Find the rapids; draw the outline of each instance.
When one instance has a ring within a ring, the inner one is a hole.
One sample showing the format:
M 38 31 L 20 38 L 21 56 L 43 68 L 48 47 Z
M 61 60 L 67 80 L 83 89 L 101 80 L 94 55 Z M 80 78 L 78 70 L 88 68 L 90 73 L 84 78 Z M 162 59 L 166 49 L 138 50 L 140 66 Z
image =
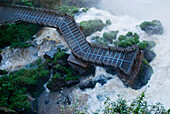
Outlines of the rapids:
M 81 13 L 80 15 L 75 16 L 76 23 L 78 23 L 92 19 L 102 19 L 104 23 L 107 19 L 111 20 L 112 24 L 106 27 L 101 31 L 95 33 L 86 38 L 90 42 L 91 37 L 96 35 L 101 36 L 104 32 L 112 30 L 117 30 L 119 31 L 118 35 L 125 34 L 129 31 L 135 32 L 140 35 L 140 40 L 152 40 L 156 42 L 156 46 L 152 49 L 156 53 L 156 57 L 150 64 L 154 71 L 154 73 L 151 78 L 148 82 L 148 84 L 139 90 L 134 90 L 130 88 L 125 87 L 120 79 L 115 75 L 108 74 L 105 69 L 97 66 L 96 71 L 94 78 L 102 74 L 106 76 L 110 76 L 113 78 L 102 86 L 97 83 L 94 89 L 87 89 L 83 91 L 76 87 L 72 90 L 72 95 L 76 100 L 76 97 L 81 98 L 81 96 L 86 96 L 87 98 L 85 101 L 88 107 L 88 111 L 91 112 L 95 111 L 98 109 L 102 109 L 103 104 L 106 99 L 105 97 L 110 97 L 114 102 L 119 94 L 128 101 L 131 101 L 144 91 L 145 91 L 147 100 L 149 104 L 154 104 L 158 102 L 162 103 L 165 108 L 170 108 L 170 88 L 169 90 L 170 82 L 170 48 L 168 48 L 170 44 L 170 21 L 169 23 L 170 18 L 169 14 L 170 9 L 168 6 L 170 1 L 166 0 L 131 0 L 127 1 L 119 0 L 102 0 L 98 7 L 98 9 L 94 8 L 90 8 L 90 10 L 85 13 Z M 55 44 L 48 44 L 49 40 L 44 43 L 43 39 L 48 37 L 56 39 L 62 38 L 54 29 L 48 28 L 41 32 L 39 37 L 37 39 L 37 47 L 30 47 L 26 49 L 20 50 L 22 49 L 17 49 L 9 50 L 8 46 L 2 53 L 3 60 L 0 65 L 0 69 L 5 69 L 9 71 L 11 70 L 13 71 L 21 68 L 27 65 L 36 60 L 41 56 L 47 51 L 51 49 Z M 138 25 L 144 21 L 150 21 L 156 19 L 161 21 L 164 27 L 164 35 L 149 35 L 142 31 L 140 29 Z M 41 96 L 40 99 L 44 99 Z M 44 100 L 40 100 L 40 104 L 41 102 Z M 55 94 L 54 92 L 50 94 Z
M 160 102 L 166 109 L 170 108 L 170 88 L 169 90 L 170 82 L 170 57 L 169 59 L 170 53 L 170 48 L 168 48 L 170 44 L 170 21 L 169 23 L 170 18 L 169 14 L 167 14 L 170 9 L 167 4 L 170 3 L 168 0 L 159 1 L 157 0 L 143 0 L 145 1 L 137 0 L 131 0 L 127 1 L 119 0 L 102 0 L 99 6 L 103 10 L 92 8 L 86 13 L 80 15 L 76 17 L 76 22 L 86 21 L 90 19 L 102 19 L 105 23 L 106 19 L 112 20 L 112 24 L 106 27 L 100 32 L 96 32 L 86 39 L 90 41 L 91 36 L 95 36 L 96 35 L 101 36 L 106 31 L 115 30 L 119 30 L 119 34 L 125 34 L 129 31 L 135 32 L 140 35 L 140 40 L 151 40 L 155 41 L 157 45 L 152 50 L 157 54 L 156 58 L 149 64 L 153 67 L 154 73 L 151 78 L 148 82 L 148 84 L 139 90 L 134 90 L 130 88 L 125 87 L 121 81 L 116 75 L 104 85 L 97 84 L 94 89 L 86 89 L 84 92 L 79 89 L 74 90 L 73 94 L 78 94 L 87 95 L 88 99 L 87 103 L 89 112 L 94 111 L 98 109 L 102 109 L 103 104 L 106 99 L 104 97 L 110 97 L 114 102 L 119 94 L 128 101 L 131 101 L 144 91 L 145 91 L 148 104 L 154 104 Z M 164 27 L 164 35 L 149 35 L 142 31 L 140 29 L 138 25 L 144 21 L 150 21 L 156 19 L 161 21 Z M 111 74 L 106 73 L 104 69 L 100 71 L 101 67 L 96 67 L 96 76 L 103 74 L 108 77 Z

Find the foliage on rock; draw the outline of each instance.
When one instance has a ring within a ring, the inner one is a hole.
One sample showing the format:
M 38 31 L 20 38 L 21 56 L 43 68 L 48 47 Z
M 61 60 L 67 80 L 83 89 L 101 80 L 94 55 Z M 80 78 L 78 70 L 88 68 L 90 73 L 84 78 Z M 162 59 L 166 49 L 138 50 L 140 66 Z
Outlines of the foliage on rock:
M 63 6 L 57 6 L 56 10 L 62 12 L 68 13 L 72 15 L 73 17 L 74 15 L 73 14 L 80 12 L 79 11 L 79 9 L 75 6 L 61 5 Z
M 65 56 L 66 56 L 66 55 L 65 51 L 63 51 L 59 50 L 55 56 L 54 59 L 48 60 L 46 61 L 48 62 L 52 62 L 53 64 L 53 71 L 54 69 L 53 78 L 48 82 L 47 86 L 50 90 L 54 90 L 54 89 L 53 87 L 56 82 L 62 81 L 62 85 L 59 86 L 63 87 L 65 86 L 64 84 L 68 82 L 66 81 L 73 80 L 78 80 L 79 77 L 75 71 L 74 73 L 74 71 L 65 60 L 67 60 Z M 55 89 L 56 90 L 62 89 L 59 87 Z
M 3 48 L 7 46 L 11 46 L 11 48 L 15 48 L 18 47 L 23 48 L 27 47 L 31 45 L 31 44 L 26 42 L 29 40 L 30 40 L 33 35 L 38 31 L 39 27 L 39 25 L 33 24 L 21 23 L 19 24 L 9 24 L 6 26 L 0 26 L 0 48 Z
M 139 41 L 139 35 L 136 33 L 133 34 L 132 32 L 129 32 L 125 35 L 120 35 L 118 38 L 119 42 L 118 40 L 117 45 L 119 47 L 124 47 L 125 48 L 129 46 L 136 45 Z
M 160 21 L 158 20 L 154 20 L 150 22 L 148 21 L 146 21 L 140 24 L 141 31 L 142 30 L 146 32 L 146 33 L 154 35 L 152 34 L 163 34 L 163 27 Z
M 116 39 L 118 32 L 119 31 L 112 31 L 108 32 L 104 32 L 103 35 L 103 39 L 106 41 L 111 43 L 112 44 L 113 43 L 113 39 Z
M 97 31 L 101 31 L 105 26 L 105 25 L 102 21 L 101 19 L 97 19 L 95 20 L 84 21 L 80 23 L 80 24 L 82 28 L 82 30 L 85 36 L 89 36 L 93 33 Z
M 28 70 L 24 69 L 22 69 L 14 73 L 12 73 L 8 75 L 4 75 L 1 77 L 0 78 L 0 106 L 1 106 L 16 110 L 29 110 L 31 107 L 31 103 L 28 98 L 27 94 L 30 93 L 31 93 L 31 95 L 35 97 L 36 96 L 44 89 L 43 86 L 43 85 L 48 78 L 49 71 L 41 64 L 36 67 L 38 68 Z
M 112 23 L 110 19 L 107 19 L 106 22 L 107 25 L 111 25 Z

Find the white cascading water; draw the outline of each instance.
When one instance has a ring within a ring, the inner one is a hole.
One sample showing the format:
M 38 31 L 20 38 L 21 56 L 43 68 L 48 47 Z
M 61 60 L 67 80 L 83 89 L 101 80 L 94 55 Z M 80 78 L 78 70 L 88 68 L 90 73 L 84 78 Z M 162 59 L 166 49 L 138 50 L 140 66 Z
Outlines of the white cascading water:
M 86 21 L 92 19 L 102 19 L 104 23 L 108 19 L 112 20 L 112 24 L 106 27 L 100 32 L 96 32 L 86 39 L 90 42 L 90 37 L 95 35 L 102 36 L 103 32 L 113 30 L 119 30 L 119 34 L 125 34 L 129 31 L 135 32 L 140 35 L 140 40 L 150 40 L 155 41 L 157 45 L 153 49 L 157 56 L 150 64 L 153 67 L 154 73 L 146 86 L 145 86 L 139 90 L 134 90 L 130 88 L 125 87 L 120 79 L 116 76 L 112 76 L 114 79 L 109 80 L 106 84 L 102 86 L 98 83 L 94 89 L 86 89 L 84 92 L 79 89 L 75 89 L 73 94 L 79 94 L 79 96 L 84 95 L 88 96 L 87 104 L 89 109 L 87 110 L 93 112 L 102 107 L 106 97 L 110 97 L 114 102 L 117 98 L 117 95 L 121 94 L 127 101 L 131 101 L 144 91 L 145 91 L 148 103 L 150 104 L 154 104 L 158 102 L 162 103 L 165 108 L 170 108 L 170 88 L 169 90 L 170 82 L 170 47 L 169 49 L 170 41 L 170 16 L 167 11 L 170 11 L 169 5 L 170 1 L 166 0 L 158 1 L 160 0 L 131 0 L 127 1 L 121 0 L 102 0 L 99 7 L 105 10 L 101 10 L 92 8 L 86 13 L 84 13 L 76 17 L 76 21 L 78 22 Z M 155 19 L 160 20 L 164 27 L 164 35 L 147 35 L 145 32 L 141 31 L 138 25 L 144 21 L 150 21 Z M 97 67 L 95 76 L 102 74 L 106 76 L 110 76 L 110 74 L 106 73 L 104 69 Z

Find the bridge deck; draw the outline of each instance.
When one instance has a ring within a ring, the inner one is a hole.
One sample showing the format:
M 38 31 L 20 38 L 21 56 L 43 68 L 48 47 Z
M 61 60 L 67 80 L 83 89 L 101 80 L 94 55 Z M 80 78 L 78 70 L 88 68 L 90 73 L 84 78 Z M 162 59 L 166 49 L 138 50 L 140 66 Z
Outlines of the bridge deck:
M 26 22 L 35 23 L 42 25 L 58 28 L 68 45 L 74 55 L 84 61 L 91 62 L 100 65 L 104 65 L 114 67 L 118 67 L 127 75 L 131 75 L 131 71 L 138 54 L 139 54 L 139 50 L 137 47 L 133 47 L 125 49 L 121 48 L 115 48 L 111 49 L 111 47 L 102 48 L 98 46 L 93 46 L 88 41 L 87 43 L 86 38 L 73 18 L 68 15 L 69 14 L 54 11 L 41 9 L 39 8 L 35 8 L 20 6 L 0 6 L 0 24 L 11 23 L 15 22 L 16 21 L 22 21 Z

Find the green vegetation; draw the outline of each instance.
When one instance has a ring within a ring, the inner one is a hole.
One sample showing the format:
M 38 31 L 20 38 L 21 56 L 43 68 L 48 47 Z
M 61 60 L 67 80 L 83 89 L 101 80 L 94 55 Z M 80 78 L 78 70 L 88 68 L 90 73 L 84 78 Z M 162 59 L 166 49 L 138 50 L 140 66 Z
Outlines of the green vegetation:
M 137 44 L 141 50 L 144 50 L 146 47 L 146 43 L 144 42 L 141 42 L 137 43 Z
M 27 94 L 29 93 L 34 97 L 35 97 L 42 92 L 41 91 L 45 88 L 43 88 L 43 84 L 47 81 L 49 76 L 48 77 L 49 72 L 45 67 L 44 65 L 40 64 L 37 68 L 29 70 L 23 69 L 20 70 L 14 73 L 9 74 L 9 77 L 8 75 L 4 75 L 1 77 L 0 78 L 0 106 L 1 106 L 15 110 L 23 110 L 23 107 L 25 110 L 29 110 L 31 106 L 31 103 L 28 98 Z
M 132 36 L 134 34 L 131 32 L 129 32 L 125 35 L 128 36 Z
M 117 97 L 119 97 L 117 101 L 115 102 L 111 101 L 108 97 L 107 99 L 104 104 L 105 104 L 104 114 L 112 114 L 114 113 L 125 114 L 123 113 L 128 114 L 140 114 L 155 113 L 160 114 L 169 113 L 170 111 L 170 110 L 166 111 L 164 107 L 159 103 L 156 103 L 156 105 L 148 105 L 147 101 L 145 100 L 146 96 L 145 98 L 145 93 L 143 92 L 142 94 L 135 99 L 133 101 L 129 106 L 128 103 L 123 98 L 122 99 L 120 95 Z
M 79 9 L 75 6 L 71 6 L 64 5 L 60 6 L 57 6 L 57 9 L 55 10 L 59 11 L 71 14 L 73 17 L 74 15 L 73 14 L 80 12 L 79 11 Z
M 39 27 L 39 25 L 33 24 L 21 23 L 19 24 L 9 24 L 6 26 L 0 26 L 0 48 L 5 48 L 3 47 L 10 46 L 12 48 L 16 48 L 18 47 L 23 48 L 27 47 L 31 45 L 31 44 L 26 42 L 29 40 L 30 40 L 33 35 L 38 31 Z
M 139 35 L 136 33 L 133 34 L 132 32 L 128 32 L 125 37 L 125 35 L 120 35 L 118 38 L 119 42 L 118 40 L 117 45 L 119 47 L 124 47 L 125 48 L 129 46 L 136 45 L 139 41 Z
M 146 44 L 147 48 L 151 49 L 152 48 L 156 46 L 156 43 L 153 41 L 144 41 Z
M 104 40 L 108 42 L 113 43 L 113 39 L 116 39 L 118 32 L 119 31 L 112 31 L 108 32 L 104 32 L 103 35 Z
M 158 20 L 154 20 L 150 22 L 148 21 L 146 21 L 140 24 L 140 28 L 145 28 L 147 26 L 156 26 L 158 21 L 159 22 L 161 21 Z
M 86 12 L 90 9 L 87 7 L 82 9 L 83 12 Z
M 131 102 L 130 103 L 123 99 L 121 95 L 118 95 L 118 99 L 115 101 L 111 101 L 109 97 L 106 97 L 106 100 L 102 106 L 94 112 L 90 112 L 93 114 L 124 114 L 168 114 L 170 113 L 170 109 L 168 110 L 165 109 L 161 103 L 157 103 L 154 105 L 149 105 L 146 100 L 145 94 L 143 91 L 142 94 L 138 96 Z M 72 105 L 74 106 L 69 106 L 71 109 L 71 111 L 74 107 L 74 113 L 79 114 L 84 114 L 88 113 L 87 108 L 88 110 L 88 106 L 82 106 L 85 108 L 80 110 L 78 107 L 80 106 L 78 105 L 80 104 L 76 103 Z M 77 102 L 79 102 L 79 99 L 77 99 Z
M 148 21 L 146 21 L 142 23 L 139 25 L 142 31 L 143 29 L 146 33 L 151 34 L 163 34 L 163 27 L 160 21 L 158 20 L 154 20 L 150 22 Z
M 60 85 L 61 87 L 63 83 L 63 87 L 65 83 L 70 80 L 78 80 L 79 76 L 77 74 L 69 65 L 65 63 L 65 60 L 67 60 L 65 56 L 66 56 L 65 52 L 60 50 L 59 51 L 55 56 L 54 59 L 48 60 L 46 61 L 48 62 L 52 62 L 54 64 L 53 67 L 54 72 L 53 77 L 51 80 L 51 81 L 48 82 L 47 87 L 51 90 L 53 90 L 55 87 L 55 83 L 61 81 L 62 79 L 62 84 Z M 60 88 L 59 86 L 58 88 Z
M 64 80 L 70 80 L 79 79 L 77 78 L 79 77 L 74 74 L 73 73 L 74 70 L 69 66 L 68 65 L 64 65 L 59 62 L 60 60 L 64 60 L 65 56 L 64 58 L 65 54 L 65 52 L 60 50 L 59 48 L 59 53 L 58 51 L 53 60 L 47 61 L 49 62 L 53 62 L 54 63 L 54 67 L 53 68 L 55 71 L 56 72 L 58 73 L 54 74 L 54 77 L 55 79 L 63 77 L 66 79 Z
M 142 62 L 147 65 L 149 65 L 148 61 L 144 58 Z
M 107 25 L 111 25 L 112 23 L 110 19 L 107 19 L 106 22 Z
M 101 31 L 105 26 L 105 24 L 101 21 L 103 20 L 98 19 L 97 20 L 93 20 L 85 21 L 81 22 L 80 24 L 82 28 L 82 30 L 85 36 L 89 36 L 93 33 L 97 31 Z
M 72 5 L 76 6 L 80 8 L 85 7 L 89 7 L 93 6 L 99 2 L 96 0 L 61 0 L 62 3 L 68 5 Z
M 121 34 L 118 38 L 119 42 L 120 41 L 127 39 L 126 36 L 122 35 Z

